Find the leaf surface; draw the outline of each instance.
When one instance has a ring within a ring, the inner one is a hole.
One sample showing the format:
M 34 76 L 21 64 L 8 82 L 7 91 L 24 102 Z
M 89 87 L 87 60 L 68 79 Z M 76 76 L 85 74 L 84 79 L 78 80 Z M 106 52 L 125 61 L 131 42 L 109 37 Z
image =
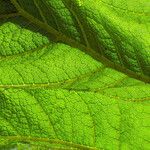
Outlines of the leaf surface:
M 122 0 L 113 2 L 109 0 L 105 1 L 97 0 L 93 2 L 90 0 L 75 1 L 63 0 L 28 1 L 22 0 L 12 0 L 7 3 L 1 0 L 0 5 L 0 83 L 0 148 L 4 149 L 15 146 L 23 148 L 38 149 L 46 149 L 50 148 L 55 149 L 104 149 L 112 150 L 149 149 L 150 144 L 149 121 L 149 114 L 150 86 L 148 82 L 150 81 L 150 70 L 149 66 L 150 62 L 149 43 L 149 11 L 146 0 L 132 2 L 128 0 L 124 1 Z M 6 12 L 8 4 L 11 8 Z

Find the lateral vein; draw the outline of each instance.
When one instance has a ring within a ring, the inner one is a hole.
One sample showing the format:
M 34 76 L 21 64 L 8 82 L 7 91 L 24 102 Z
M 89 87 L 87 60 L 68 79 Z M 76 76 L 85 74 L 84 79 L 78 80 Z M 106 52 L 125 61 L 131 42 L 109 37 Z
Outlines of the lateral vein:
M 0 19 L 11 18 L 12 17 L 16 17 L 20 15 L 20 14 L 16 12 L 17 13 L 4 14 L 0 15 Z
M 44 16 L 42 11 L 38 5 L 36 0 L 33 0 L 33 1 L 39 12 L 44 22 L 47 24 L 47 21 L 45 17 Z

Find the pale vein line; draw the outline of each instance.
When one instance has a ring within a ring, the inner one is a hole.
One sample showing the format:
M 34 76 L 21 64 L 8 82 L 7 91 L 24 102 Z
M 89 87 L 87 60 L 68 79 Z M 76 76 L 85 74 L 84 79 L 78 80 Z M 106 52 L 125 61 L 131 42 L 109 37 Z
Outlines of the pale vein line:
M 103 67 L 101 68 L 102 67 L 98 68 L 97 69 L 90 72 L 88 72 L 86 73 L 71 79 L 68 79 L 57 82 L 43 83 L 26 84 L 19 85 L 15 84 L 17 85 L 0 85 L 0 88 L 41 88 L 39 87 L 43 88 L 41 87 L 46 88 L 57 88 L 62 86 L 66 84 L 71 84 L 75 82 L 75 81 L 79 81 L 78 82 L 84 78 L 85 78 L 94 74 L 98 72 L 99 72 L 103 71 Z
M 54 15 L 52 10 L 46 5 L 45 4 L 46 9 L 48 9 L 49 10 L 51 15 L 53 19 L 52 20 L 54 19 L 55 24 L 58 31 L 59 32 L 61 32 L 60 29 L 59 23 L 58 23 L 56 18 L 55 15 Z M 52 6 L 51 5 L 51 7 L 52 7 Z
M 118 109 L 120 116 L 118 130 L 118 150 L 121 150 L 121 145 L 122 145 L 121 140 L 122 136 L 121 138 L 122 132 L 121 134 L 122 124 L 122 119 L 123 121 L 122 116 L 121 110 L 119 104 L 119 100 L 117 103 Z
M 51 120 L 50 115 L 48 115 L 47 111 L 43 108 L 41 103 L 38 99 L 38 98 L 35 97 L 35 95 L 28 92 L 28 94 L 32 96 L 39 106 L 40 108 L 47 117 L 49 121 L 50 126 L 51 126 L 56 137 L 58 137 L 57 133 Z
M 21 111 L 20 109 L 20 111 L 24 114 L 26 122 L 27 122 L 28 130 L 31 135 L 32 132 L 32 126 L 30 124 L 30 120 L 27 116 L 27 114 L 25 110 L 26 110 L 26 108 L 20 104 Z M 23 125 L 21 129 L 25 129 L 23 127 Z M 19 118 L 21 118 L 20 116 Z M 18 123 L 18 122 L 17 121 L 17 123 Z M 21 135 L 22 135 L 22 134 L 21 133 Z
M 140 53 L 134 48 L 133 47 L 135 55 L 137 63 L 142 73 L 144 74 L 142 67 L 142 65 L 138 57 L 138 53 Z
M 85 102 L 84 98 L 82 98 L 76 91 L 77 96 L 78 94 L 82 100 L 87 107 L 87 109 L 90 115 L 92 121 L 93 127 L 93 133 L 94 131 L 93 136 L 93 141 L 94 139 L 93 143 L 94 141 L 93 145 L 96 146 L 96 126 L 95 128 L 96 124 L 94 120 L 94 117 L 92 116 L 92 112 L 90 107 L 86 101 Z
M 7 60 L 5 59 L 11 59 L 16 57 L 21 56 L 29 55 L 36 51 L 36 52 L 40 50 L 48 47 L 51 43 L 48 43 L 44 44 L 34 49 L 28 50 L 29 51 L 24 51 L 24 52 L 12 55 L 3 56 L 5 55 L 0 55 L 0 61 L 5 60 L 3 59 Z
M 46 23 L 47 25 L 47 21 L 43 14 L 43 13 L 36 1 L 38 0 L 33 0 L 33 1 L 39 12 L 45 24 Z
M 70 91 L 85 93 L 88 92 L 90 93 L 101 94 L 112 99 L 112 98 L 116 100 L 119 100 L 127 102 L 141 102 L 150 101 L 150 97 L 133 98 L 122 97 L 120 96 L 107 95 L 107 93 L 105 94 L 103 90 L 99 89 L 76 89 L 72 88 L 72 89 L 64 87 L 58 86 L 60 87 L 55 88 L 57 87 L 49 87 L 47 83 L 46 86 L 47 87 L 42 86 L 44 87 L 42 87 L 40 83 L 40 86 L 38 86 L 35 84 L 30 85 L 29 83 L 29 85 L 25 87 L 20 87 L 23 88 L 34 89 L 34 88 L 48 88 L 48 89 L 50 88 L 52 90 L 58 89 Z M 5 88 L 13 88 L 13 85 L 10 87 L 2 87 Z M 19 88 L 19 84 L 18 87 L 14 87 L 15 88 Z
M 21 134 L 19 133 L 18 132 L 15 127 L 14 127 L 10 121 L 10 119 L 8 120 L 0 115 L 0 119 L 1 119 L 5 122 L 3 123 L 7 123 L 11 129 L 11 131 L 13 131 L 17 134 Z M 8 131 L 8 128 L 7 129 Z
M 107 32 L 111 38 L 114 46 L 116 50 L 116 53 L 118 57 L 118 59 L 120 63 L 120 65 L 123 65 L 123 67 L 125 62 L 123 60 L 124 56 L 122 54 L 122 49 L 120 50 L 119 51 L 118 46 L 116 46 L 114 38 L 115 39 L 117 39 L 110 35 L 114 35 L 110 33 L 109 33 L 107 29 Z
M 75 18 L 77 22 L 82 33 L 84 39 L 87 47 L 90 48 L 90 44 L 89 43 L 84 29 L 80 21 L 80 20 L 72 8 L 69 9 L 72 14 Z
M 73 128 L 74 130 L 74 123 L 73 125 L 74 119 L 71 112 L 70 113 L 70 109 L 68 107 L 70 101 L 68 100 L 70 99 L 65 98 L 64 102 L 66 106 L 67 110 L 67 111 L 69 114 L 69 115 L 71 122 L 71 133 L 72 137 L 71 135 L 71 141 L 73 141 L 74 136 L 75 138 L 74 132 Z M 66 103 L 66 101 L 67 101 L 67 102 Z
M 104 1 L 105 0 L 100 0 L 102 3 L 106 5 L 120 10 L 121 11 L 125 11 L 136 14 L 137 15 L 146 16 L 150 16 L 150 13 L 138 12 L 134 12 L 136 11 L 129 10 L 115 6 Z

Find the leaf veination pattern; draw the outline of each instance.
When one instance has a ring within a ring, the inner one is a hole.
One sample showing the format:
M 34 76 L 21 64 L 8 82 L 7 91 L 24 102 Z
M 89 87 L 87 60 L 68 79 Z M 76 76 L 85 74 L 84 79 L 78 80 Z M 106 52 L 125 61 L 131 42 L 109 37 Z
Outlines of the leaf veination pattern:
M 74 38 L 70 37 L 65 35 L 65 33 L 58 32 L 57 29 L 54 28 L 49 25 L 49 24 L 41 22 L 41 21 L 34 17 L 35 16 L 29 13 L 24 9 L 20 6 L 16 0 L 12 0 L 12 2 L 15 6 L 22 16 L 26 18 L 32 22 L 38 25 L 42 28 L 46 30 L 48 32 L 56 36 L 57 40 L 68 44 L 74 47 L 76 47 L 86 51 L 86 52 L 90 54 L 95 58 L 99 60 L 104 61 L 107 65 L 117 69 L 137 78 L 142 80 L 142 79 L 149 83 L 150 80 L 149 75 L 150 69 L 149 71 L 149 67 L 144 68 L 143 66 L 143 62 L 144 64 L 149 66 L 149 59 L 145 62 L 145 60 L 147 56 L 143 55 L 143 60 L 141 60 L 142 53 L 146 53 L 146 55 L 149 55 L 149 53 L 147 53 L 147 50 L 143 49 L 141 53 L 139 50 L 135 50 L 138 49 L 134 47 L 132 48 L 132 43 L 125 43 L 125 44 L 129 45 L 131 44 L 131 50 L 128 50 L 124 49 L 125 47 L 122 47 L 126 54 L 127 52 L 132 50 L 134 52 L 133 53 L 125 57 L 124 54 L 125 53 L 120 50 L 120 47 L 118 47 L 116 42 L 111 46 L 115 46 L 116 52 L 116 54 L 113 51 L 113 53 L 110 57 L 110 53 L 108 57 L 106 53 L 104 54 L 106 55 L 102 55 L 98 53 L 97 54 L 97 50 L 94 51 L 90 45 L 89 44 L 88 40 L 92 40 L 84 34 L 88 32 L 89 28 L 86 29 L 86 26 L 90 26 L 87 23 L 83 24 L 85 29 L 83 31 L 83 27 L 81 24 L 79 20 L 80 20 L 78 16 L 76 14 L 72 9 L 66 11 L 71 12 L 71 13 L 77 22 L 78 24 L 79 29 L 82 31 L 82 34 L 86 43 L 85 45 L 75 41 Z M 38 9 L 43 19 L 44 16 L 41 9 L 38 6 Z M 62 7 L 64 7 L 64 10 L 67 3 L 67 1 L 63 1 Z M 113 36 L 111 35 L 111 40 L 113 37 L 117 39 L 118 37 Z M 139 42 L 135 38 L 133 42 Z M 109 34 L 113 34 L 112 32 L 110 33 L 109 29 L 108 32 Z M 49 1 L 46 2 L 50 5 L 51 5 Z M 126 40 L 124 36 L 122 40 Z M 112 61 L 116 59 L 116 63 Z M 90 16 L 90 15 L 86 17 L 92 18 Z M 127 25 L 125 21 L 124 25 Z M 105 27 L 106 30 L 109 27 Z M 97 18 L 93 18 L 96 20 L 97 21 Z M 136 25 L 135 23 L 135 28 L 137 28 Z M 94 29 L 90 28 L 95 31 L 95 27 Z M 99 22 L 97 22 L 97 24 L 98 26 Z M 96 49 L 98 48 L 94 47 L 94 49 Z M 129 66 L 133 66 L 131 67 L 129 69 Z M 37 3 L 34 4 L 37 6 Z M 116 56 L 115 57 L 112 55 L 116 55 Z M 92 8 L 88 8 L 86 9 L 90 9 Z M 128 31 L 124 31 L 125 33 Z M 128 36 L 128 37 L 129 38 L 131 35 Z M 140 56 L 138 53 L 140 52 Z M 141 44 L 145 44 L 143 46 L 146 44 L 144 43 Z M 114 59 L 111 61 L 109 60 Z M 133 63 L 134 61 L 134 64 L 130 64 Z M 44 20 L 46 20 L 45 17 Z M 116 22 L 112 23 L 115 24 L 115 23 Z M 142 36 L 147 36 L 145 35 L 144 35 Z M 141 47 L 141 45 L 138 46 Z M 86 21 L 84 18 L 83 19 Z M 110 50 L 109 53 L 111 52 Z M 148 64 L 145 63 L 147 63 L 148 61 Z
M 21 0 L 11 0 L 12 5 L 0 0 L 0 103 L 0 149 L 11 149 L 15 147 L 19 149 L 40 149 L 45 150 L 49 149 L 100 150 L 137 150 L 141 149 L 148 150 L 150 146 L 149 119 L 150 95 L 149 74 L 149 55 L 147 51 L 149 44 L 147 32 L 148 19 L 147 18 L 148 10 L 144 5 L 144 0 L 139 5 L 138 1 L 134 3 L 128 0 L 115 1 L 109 0 L 106 2 L 99 0 L 94 1 L 90 0 L 77 1 L 75 0 L 49 0 L 41 1 L 33 0 L 29 1 Z M 126 68 L 124 73 L 116 71 L 119 68 Z M 128 71 L 133 73 L 133 77 L 129 76 Z M 109 63 L 115 65 L 109 69 Z M 6 6 L 10 5 L 10 11 Z M 143 32 L 136 31 L 142 29 Z M 123 14 L 119 13 L 122 9 Z M 142 10 L 145 15 L 142 16 Z M 138 19 L 139 15 L 143 17 Z M 101 61 L 105 61 L 104 65 Z

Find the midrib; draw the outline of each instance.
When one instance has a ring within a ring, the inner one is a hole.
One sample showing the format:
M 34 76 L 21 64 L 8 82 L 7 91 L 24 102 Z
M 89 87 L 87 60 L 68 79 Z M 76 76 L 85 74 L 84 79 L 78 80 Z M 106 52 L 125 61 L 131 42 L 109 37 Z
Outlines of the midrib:
M 11 0 L 12 4 L 15 6 L 18 11 L 19 14 L 31 22 L 45 30 L 49 33 L 55 35 L 57 40 L 56 42 L 60 41 L 61 42 L 65 43 L 75 48 L 77 48 L 87 53 L 93 57 L 95 59 L 99 61 L 104 63 L 107 66 L 117 70 L 126 74 L 129 75 L 129 76 L 145 82 L 148 83 L 150 83 L 150 77 L 147 76 L 142 74 L 138 74 L 130 70 L 123 66 L 118 65 L 120 64 L 114 64 L 116 63 L 112 62 L 103 56 L 102 56 L 91 48 L 84 45 L 80 43 L 79 43 L 73 39 L 59 32 L 47 24 L 42 22 L 21 8 L 19 4 L 18 4 L 16 0 Z

